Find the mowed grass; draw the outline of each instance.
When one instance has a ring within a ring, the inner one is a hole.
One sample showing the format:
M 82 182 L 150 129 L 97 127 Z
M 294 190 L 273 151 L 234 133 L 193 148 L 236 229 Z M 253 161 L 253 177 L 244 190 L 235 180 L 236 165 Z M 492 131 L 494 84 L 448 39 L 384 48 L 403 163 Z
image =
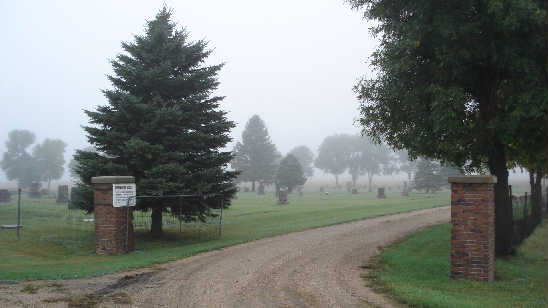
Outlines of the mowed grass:
M 547 307 L 547 254 L 548 250 L 546 236 L 548 229 L 546 224 L 541 225 L 520 247 L 516 255 L 504 258 L 497 258 L 495 268 L 495 281 L 488 283 L 450 279 L 450 223 L 433 227 L 413 235 L 403 242 L 392 247 L 382 253 L 375 267 L 377 272 L 373 275 L 373 285 L 412 307 L 482 308 L 493 307 Z
M 387 192 L 387 199 L 376 199 L 375 193 L 361 193 L 356 195 L 340 192 L 327 195 L 319 193 L 306 193 L 301 197 L 295 194 L 290 195 L 290 205 L 278 206 L 271 192 L 262 197 L 252 193 L 241 193 L 229 209 L 223 212 L 222 238 L 217 237 L 217 225 L 205 225 L 196 229 L 183 228 L 183 232 L 179 232 L 179 224 L 165 227 L 166 237 L 161 240 L 152 239 L 144 229 L 136 231 L 136 251 L 126 255 L 112 256 L 97 256 L 94 252 L 94 241 L 93 222 L 81 222 L 85 216 L 75 211 L 66 211 L 66 204 L 56 204 L 54 199 L 23 199 L 21 240 L 17 240 L 15 230 L 0 230 L 0 280 L 9 281 L 19 281 L 25 279 L 50 279 L 93 276 L 152 265 L 193 255 L 197 253 L 262 238 L 311 228 L 395 213 L 449 205 L 449 191 L 433 194 L 411 194 L 408 198 L 400 196 L 398 191 Z M 16 199 L 9 204 L 0 204 L 0 224 L 14 224 L 16 217 Z

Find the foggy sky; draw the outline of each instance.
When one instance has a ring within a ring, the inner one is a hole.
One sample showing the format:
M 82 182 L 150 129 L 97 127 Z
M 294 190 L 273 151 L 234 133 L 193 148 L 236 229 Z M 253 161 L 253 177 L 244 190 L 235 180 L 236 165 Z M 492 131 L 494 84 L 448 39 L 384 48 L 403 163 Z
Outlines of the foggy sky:
M 358 105 L 352 87 L 360 76 L 370 71 L 366 62 L 376 43 L 369 33 L 369 25 L 342 0 L 256 1 L 165 1 L 174 11 L 173 20 L 188 29 L 191 40 L 206 39 L 214 51 L 209 60 L 209 64 L 226 63 L 219 76 L 220 86 L 216 94 L 227 96 L 221 108 L 229 112 L 228 117 L 238 124 L 232 132 L 234 142 L 241 139 L 241 133 L 246 122 L 253 114 L 257 114 L 265 121 L 273 142 L 283 154 L 299 145 L 306 145 L 315 152 L 325 136 L 336 133 L 357 133 L 360 129 L 353 124 L 358 115 Z M 108 103 L 100 90 L 112 87 L 105 76 L 112 73 L 109 61 L 122 52 L 121 41 L 133 41 L 133 35 L 143 33 L 145 21 L 154 18 L 164 1 L 0 1 L 0 17 L 3 23 L 0 32 L 3 42 L 0 54 L 3 77 L 0 81 L 1 118 L 0 123 L 0 153 L 4 152 L 8 131 L 15 129 L 28 129 L 36 133 L 38 143 L 47 138 L 60 138 L 69 144 L 65 160 L 71 159 L 74 150 L 87 146 L 87 140 L 81 126 L 87 124 L 88 119 L 83 112 Z

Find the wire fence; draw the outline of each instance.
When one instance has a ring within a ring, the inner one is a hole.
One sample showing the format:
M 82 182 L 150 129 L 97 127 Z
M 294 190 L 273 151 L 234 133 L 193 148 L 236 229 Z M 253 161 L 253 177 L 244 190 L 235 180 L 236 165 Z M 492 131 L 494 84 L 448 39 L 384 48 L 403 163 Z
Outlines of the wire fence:
M 79 209 L 71 207 L 70 202 L 58 202 L 55 197 L 47 195 L 43 196 L 29 195 L 28 191 L 22 191 L 20 207 L 18 205 L 17 191 L 12 191 L 9 200 L 0 200 L 0 240 L 8 242 L 17 240 L 17 230 L 20 237 L 26 241 L 56 244 L 70 250 L 93 250 L 95 237 L 94 224 L 94 215 Z M 222 228 L 245 214 L 238 214 L 223 221 L 222 212 L 222 207 L 211 209 L 202 221 L 188 221 L 175 205 L 165 211 L 162 216 L 163 231 L 170 239 L 190 243 L 213 240 L 222 236 Z M 513 198 L 514 231 L 515 237 L 514 244 L 518 245 L 531 234 L 540 221 L 533 213 L 530 195 L 524 195 Z M 150 233 L 152 225 L 152 211 L 133 211 L 133 223 L 134 231 L 137 237 L 145 237 Z M 541 207 L 545 216 L 547 211 L 546 193 L 544 191 Z M 180 196 L 163 196 L 164 198 L 192 198 Z M 137 203 L 143 202 L 145 198 L 142 196 L 137 198 Z M 13 228 L 19 224 L 22 228 Z
M 26 241 L 57 244 L 69 250 L 94 249 L 95 230 L 93 214 L 72 206 L 70 200 L 59 203 L 55 196 L 34 194 L 22 190 L 20 200 L 16 191 L 10 191 L 10 198 L 0 203 L 0 240 L 9 242 L 21 239 Z M 182 215 L 183 211 L 177 211 L 175 206 L 167 209 L 162 216 L 162 229 L 169 238 L 187 242 L 204 241 L 219 238 L 222 233 L 222 209 L 210 209 L 202 221 L 190 221 Z M 146 211 L 134 211 L 133 218 L 134 233 L 144 236 L 150 232 L 152 223 L 151 210 Z M 137 197 L 137 203 L 141 203 L 141 198 Z M 163 196 L 163 198 L 174 198 L 173 196 Z M 183 196 L 177 196 L 176 198 L 186 198 Z
M 518 246 L 527 238 L 532 234 L 535 229 L 542 221 L 542 217 L 546 217 L 548 209 L 548 201 L 546 198 L 546 193 L 541 193 L 538 205 L 534 205 L 535 202 L 527 192 L 519 196 L 515 196 L 511 194 L 511 188 L 510 191 L 513 214 L 513 235 L 514 233 L 513 245 Z M 534 206 L 538 206 L 540 211 L 540 216 L 536 215 L 533 209 Z

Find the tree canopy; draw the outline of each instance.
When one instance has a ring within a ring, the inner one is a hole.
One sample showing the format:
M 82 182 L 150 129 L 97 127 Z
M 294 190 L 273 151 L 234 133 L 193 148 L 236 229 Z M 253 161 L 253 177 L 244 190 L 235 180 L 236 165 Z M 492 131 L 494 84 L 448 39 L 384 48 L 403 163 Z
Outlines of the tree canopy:
M 258 115 L 254 115 L 248 121 L 242 134 L 242 141 L 235 144 L 234 153 L 235 157 L 231 163 L 232 168 L 240 172 L 239 180 L 252 183 L 252 191 L 255 191 L 255 182 L 259 182 L 263 184 L 270 184 L 274 182 L 279 161 L 281 156 L 272 142 L 264 122 Z
M 499 255 L 511 252 L 512 229 L 512 210 L 508 192 L 508 166 L 512 159 L 511 148 L 521 138 L 535 138 L 519 122 L 538 117 L 537 128 L 544 131 L 543 138 L 532 142 L 545 144 L 547 65 L 546 1 L 532 0 L 474 1 L 468 0 L 432 1 L 348 0 L 354 8 L 365 10 L 365 17 L 376 22 L 373 33 L 380 37 L 380 46 L 372 57 L 372 65 L 377 69 L 377 76 L 372 79 L 365 78 L 354 88 L 362 103 L 360 121 L 364 132 L 379 142 L 383 140 L 396 149 L 406 149 L 413 158 L 420 156 L 447 161 L 470 170 L 488 170 L 499 179 L 495 185 L 496 223 L 496 250 Z M 530 150 L 526 144 L 514 150 L 519 152 Z
M 423 159 L 418 159 L 416 163 L 416 171 L 414 175 L 414 179 L 413 188 L 419 190 L 423 190 L 427 193 L 434 193 L 440 190 L 444 187 L 448 186 L 448 177 L 460 174 L 462 173 L 455 168 L 443 164 L 438 161 Z
M 324 172 L 332 174 L 335 178 L 337 187 L 339 185 L 338 180 L 340 175 L 347 169 L 348 163 L 349 144 L 348 139 L 351 136 L 344 134 L 337 134 L 324 138 L 324 139 L 319 147 L 318 154 L 314 162 L 315 166 L 319 169 L 323 170 Z
M 348 147 L 349 151 L 348 156 L 348 170 L 352 177 L 354 187 L 359 176 L 360 175 L 366 174 L 368 178 L 368 188 L 370 192 L 374 175 L 387 174 L 392 174 L 395 170 L 394 165 L 392 162 L 391 151 L 385 146 L 381 144 L 374 144 L 369 138 L 358 135 L 353 136 L 347 136 L 346 139 L 349 143 Z
M 31 154 L 27 152 L 27 148 L 35 142 L 35 135 L 31 131 L 25 130 L 13 130 L 8 133 L 8 139 L 6 143 L 6 151 L 0 164 L 8 179 L 9 180 L 16 180 L 21 188 L 26 188 L 31 186 L 32 182 L 40 180 L 40 173 L 36 161 Z
M 206 66 L 205 62 L 211 51 L 204 40 L 191 41 L 187 31 L 171 21 L 172 12 L 164 6 L 152 20 L 147 22 L 144 34 L 134 36 L 133 42 L 121 43 L 124 52 L 111 61 L 114 74 L 108 77 L 114 88 L 103 91 L 108 103 L 92 111 L 86 111 L 91 125 L 84 128 L 89 142 L 97 151 L 76 151 L 76 171 L 80 177 L 79 189 L 87 201 L 87 210 L 91 204 L 90 181 L 92 176 L 113 175 L 131 175 L 135 177 L 138 195 L 198 194 L 211 197 L 202 202 L 183 203 L 183 208 L 176 208 L 186 220 L 205 219 L 212 207 L 227 206 L 236 190 L 233 180 L 238 173 L 226 170 L 233 154 L 221 150 L 231 139 L 228 133 L 235 124 L 226 118 L 226 112 L 219 108 L 224 97 L 212 95 L 219 85 L 217 75 L 223 64 Z M 152 209 L 152 235 L 162 235 L 162 212 L 175 209 L 179 203 L 175 200 L 165 198 L 148 202 L 140 199 L 136 208 L 140 210 Z
M 306 181 L 302 168 L 297 158 L 291 154 L 287 154 L 281 161 L 276 176 L 276 181 L 280 187 L 287 187 L 290 194 L 297 186 L 303 185 Z
M 48 192 L 52 180 L 58 180 L 63 176 L 65 163 L 64 154 L 67 144 L 61 140 L 57 139 L 48 139 L 50 138 L 44 140 L 41 144 L 37 144 L 33 149 L 33 156 L 39 169 L 40 174 L 40 178 L 48 183 Z
M 312 151 L 307 147 L 303 145 L 295 147 L 289 153 L 296 157 L 300 164 L 306 177 L 310 177 L 313 176 L 314 172 L 313 167 L 314 159 L 314 155 Z

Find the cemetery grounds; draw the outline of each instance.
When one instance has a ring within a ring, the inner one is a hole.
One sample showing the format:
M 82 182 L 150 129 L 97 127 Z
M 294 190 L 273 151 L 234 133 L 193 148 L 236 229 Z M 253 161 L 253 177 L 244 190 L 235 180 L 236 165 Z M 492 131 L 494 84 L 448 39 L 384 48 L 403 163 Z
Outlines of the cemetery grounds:
M 30 279 L 54 279 L 96 276 L 158 264 L 194 255 L 198 253 L 258 239 L 301 230 L 390 214 L 449 205 L 449 194 L 447 190 L 434 194 L 411 193 L 409 197 L 402 197 L 397 190 L 387 191 L 387 199 L 377 199 L 374 192 L 364 192 L 354 195 L 341 191 L 332 191 L 328 195 L 318 192 L 305 192 L 302 197 L 295 193 L 290 195 L 288 205 L 278 205 L 271 191 L 261 197 L 253 193 L 240 193 L 229 209 L 224 210 L 222 221 L 222 233 L 219 238 L 219 217 L 215 217 L 205 223 L 180 223 L 176 217 L 164 214 L 164 225 L 165 237 L 160 240 L 150 238 L 148 234 L 150 219 L 145 213 L 136 212 L 134 221 L 136 251 L 127 255 L 113 256 L 95 256 L 93 216 L 79 210 L 69 210 L 66 203 L 57 204 L 54 198 L 31 199 L 24 197 L 22 201 L 22 227 L 19 240 L 14 230 L 0 230 L 0 282 L 14 283 Z M 9 204 L 0 204 L 0 225 L 16 223 L 17 199 L 13 198 Z

